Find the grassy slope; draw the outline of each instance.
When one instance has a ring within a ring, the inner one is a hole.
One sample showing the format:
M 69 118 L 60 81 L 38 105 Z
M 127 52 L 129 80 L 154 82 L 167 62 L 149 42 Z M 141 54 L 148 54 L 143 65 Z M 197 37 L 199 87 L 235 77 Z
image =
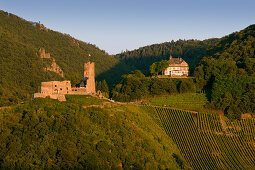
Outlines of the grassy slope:
M 173 95 L 164 97 L 160 97 L 152 99 L 149 101 L 152 105 L 161 106 L 168 106 L 172 107 L 177 108 L 191 109 L 204 108 L 204 107 L 208 101 L 205 94 L 199 93 L 201 94 L 195 93 L 185 93 L 183 94 Z
M 146 112 L 143 108 L 138 106 L 110 104 L 105 101 L 87 96 L 67 96 L 67 102 L 61 102 L 49 99 L 37 99 L 29 103 L 0 110 L 1 115 L 0 120 L 1 129 L 0 134 L 0 167 L 43 168 L 98 168 L 102 169 L 117 168 L 121 166 L 126 169 L 134 168 L 161 169 L 169 168 L 172 169 L 177 169 L 178 165 L 173 157 L 173 153 L 180 155 L 179 151 L 174 143 Z M 104 108 L 88 107 L 92 105 L 102 105 L 104 102 Z

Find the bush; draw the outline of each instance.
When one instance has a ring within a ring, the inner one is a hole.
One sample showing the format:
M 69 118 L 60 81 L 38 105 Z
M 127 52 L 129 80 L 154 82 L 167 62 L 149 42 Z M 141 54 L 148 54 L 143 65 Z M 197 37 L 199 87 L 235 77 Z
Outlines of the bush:
M 179 86 L 179 92 L 182 93 L 192 92 L 196 92 L 196 86 L 193 80 L 191 79 L 182 79 L 182 80 Z

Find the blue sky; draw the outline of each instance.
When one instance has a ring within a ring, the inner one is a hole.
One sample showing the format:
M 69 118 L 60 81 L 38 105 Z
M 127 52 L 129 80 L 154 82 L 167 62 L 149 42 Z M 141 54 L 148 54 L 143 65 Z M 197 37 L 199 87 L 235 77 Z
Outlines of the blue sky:
M 173 40 L 184 39 L 197 39 L 201 40 L 216 37 L 220 37 L 242 29 L 252 24 L 255 24 L 255 0 L 45 0 L 41 1 L 37 0 L 0 0 L 0 9 L 17 15 L 27 20 L 34 21 L 39 21 L 44 24 L 47 28 L 68 34 L 80 40 L 94 44 L 111 54 L 115 54 L 127 49 L 132 50 L 144 46 L 156 43 L 160 43 Z

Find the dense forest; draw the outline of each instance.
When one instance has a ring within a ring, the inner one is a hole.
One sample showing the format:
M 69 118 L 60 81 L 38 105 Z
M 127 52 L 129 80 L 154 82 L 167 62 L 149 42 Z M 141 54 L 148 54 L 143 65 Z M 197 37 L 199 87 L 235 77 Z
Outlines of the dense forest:
M 202 41 L 198 40 L 182 40 L 167 42 L 164 43 L 151 45 L 139 48 L 139 49 L 131 51 L 127 51 L 116 55 L 115 57 L 119 59 L 128 65 L 135 67 L 137 69 L 142 71 L 145 75 L 149 75 L 149 68 L 152 64 L 152 63 L 163 60 L 168 60 L 171 54 L 174 57 L 181 57 L 189 64 L 190 68 L 190 72 L 192 75 L 195 68 L 199 63 L 201 59 L 205 54 L 206 50 L 210 48 L 214 45 L 220 40 L 215 38 L 214 39 L 210 39 Z
M 240 118 L 240 113 L 255 113 L 255 25 L 252 25 L 239 32 L 236 32 L 224 37 L 212 48 L 208 50 L 205 57 L 201 60 L 200 64 L 196 69 L 195 73 L 196 81 L 200 87 L 206 90 L 208 94 L 208 97 L 211 102 L 212 107 L 219 109 L 223 109 L 227 115 L 232 118 Z
M 119 82 L 121 75 L 130 71 L 130 67 L 120 62 L 112 56 L 101 50 L 94 45 L 77 40 L 69 35 L 47 29 L 41 24 L 27 21 L 17 16 L 0 10 L 0 67 L 1 71 L 0 80 L 0 106 L 14 104 L 31 98 L 31 94 L 37 91 L 42 81 L 70 79 L 74 81 L 79 81 L 83 75 L 83 63 L 89 61 L 94 61 L 95 65 L 96 79 L 99 81 L 106 80 L 109 85 Z M 42 68 L 43 64 L 38 53 L 39 48 L 43 48 L 53 57 L 64 72 L 65 76 L 64 79 L 52 72 L 44 72 Z
M 168 169 L 182 169 L 185 165 L 185 161 L 182 157 L 177 147 L 164 131 L 142 107 L 127 105 L 118 105 L 102 100 L 88 96 L 67 96 L 67 102 L 60 102 L 56 100 L 48 99 L 35 99 L 29 103 L 0 110 L 0 169 Z M 104 106 L 104 108 L 96 107 L 98 106 Z

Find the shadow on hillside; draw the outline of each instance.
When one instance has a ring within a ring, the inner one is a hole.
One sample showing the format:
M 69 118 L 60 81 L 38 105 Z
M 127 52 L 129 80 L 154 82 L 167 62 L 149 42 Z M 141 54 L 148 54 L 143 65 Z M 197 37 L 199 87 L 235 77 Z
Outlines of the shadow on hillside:
M 107 83 L 110 89 L 112 89 L 114 86 L 115 85 L 119 83 L 121 79 L 121 76 L 125 74 L 129 74 L 132 71 L 136 69 L 132 67 L 125 64 L 121 62 L 120 62 L 107 71 L 102 73 L 97 76 L 96 77 L 96 81 L 99 81 L 106 80 Z

